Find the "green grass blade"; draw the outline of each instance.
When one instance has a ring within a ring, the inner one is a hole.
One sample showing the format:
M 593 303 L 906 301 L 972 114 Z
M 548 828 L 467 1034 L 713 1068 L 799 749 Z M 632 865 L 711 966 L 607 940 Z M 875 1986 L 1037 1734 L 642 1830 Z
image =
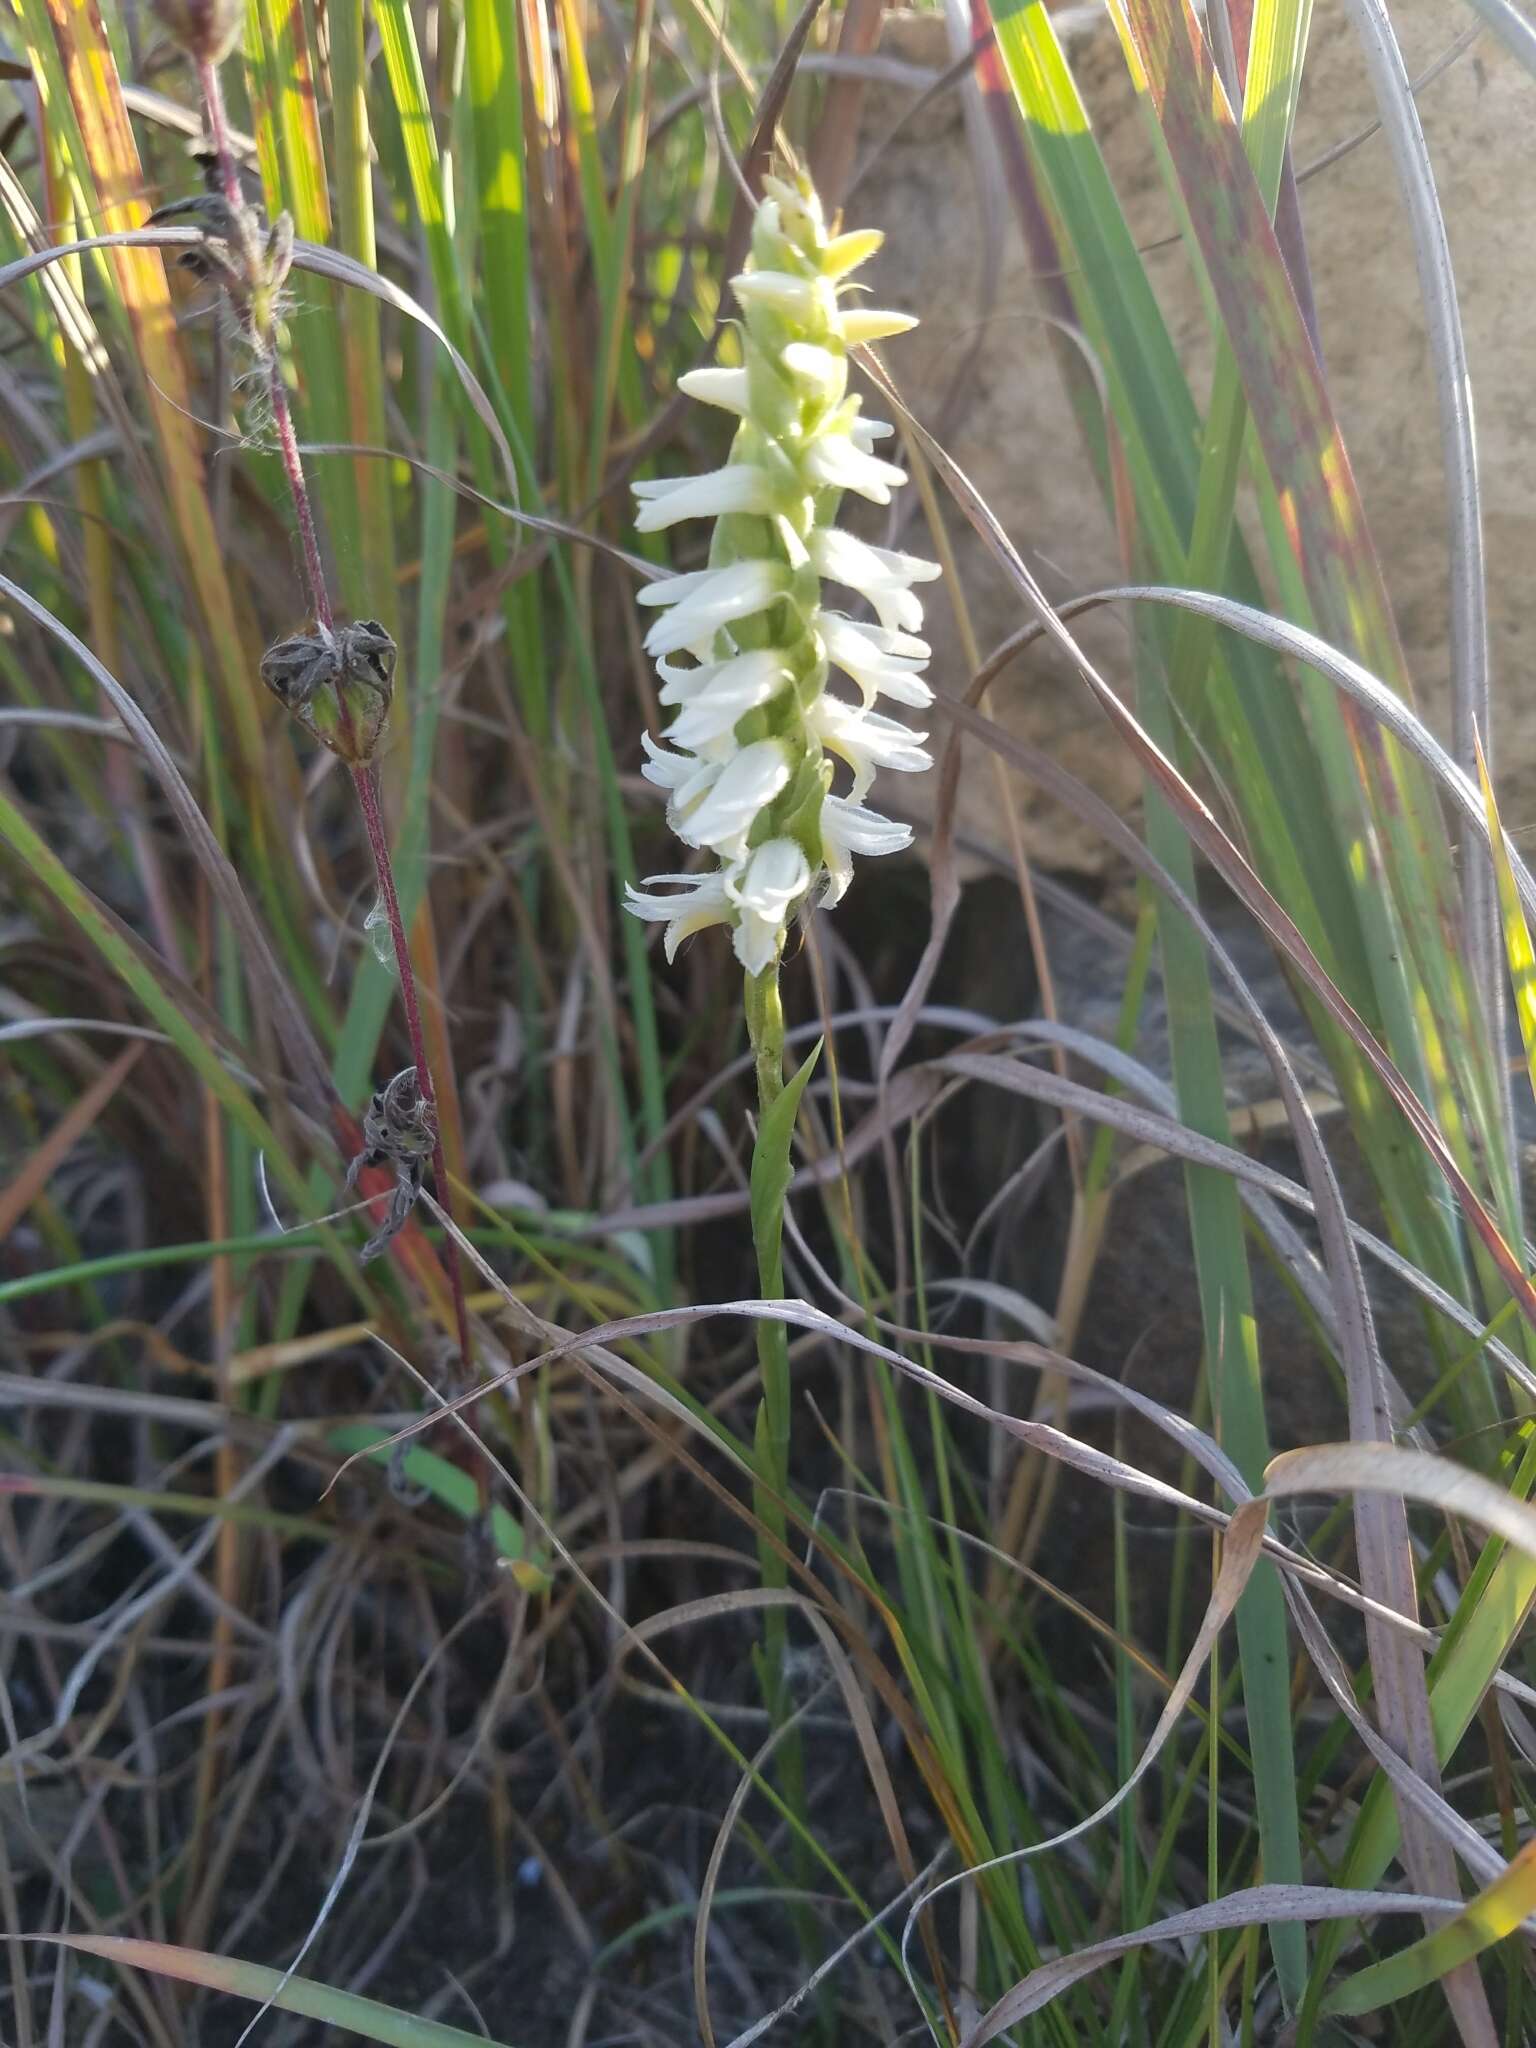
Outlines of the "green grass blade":
M 117 1936 L 70 1934 L 28 1936 L 28 1941 L 46 1941 L 126 1967 L 138 1968 L 296 2013 L 392 2048 L 506 2048 L 506 2044 L 488 2042 L 485 2036 L 416 2017 L 382 2003 L 263 1966 L 158 1942 Z

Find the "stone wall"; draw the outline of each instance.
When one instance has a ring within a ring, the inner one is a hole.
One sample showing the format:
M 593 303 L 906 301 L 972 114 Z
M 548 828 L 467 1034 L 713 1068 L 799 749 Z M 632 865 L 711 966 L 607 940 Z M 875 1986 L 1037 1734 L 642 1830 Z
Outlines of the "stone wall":
M 903 125 L 850 205 L 850 220 L 889 231 L 875 283 L 878 299 L 919 313 L 923 328 L 889 348 L 891 368 L 1055 596 L 1120 580 L 1114 542 L 1064 395 L 1019 231 L 1010 211 L 990 246 L 960 95 L 953 91 Z M 1474 384 L 1485 509 L 1500 792 L 1512 828 L 1536 825 L 1536 717 L 1526 672 L 1526 568 L 1531 558 L 1536 495 L 1525 474 L 1533 437 L 1530 322 L 1536 295 L 1536 209 L 1531 179 L 1536 83 L 1486 32 L 1418 96 L 1451 241 Z M 1413 254 L 1386 141 L 1379 135 L 1302 182 L 1302 207 L 1329 381 L 1400 623 L 1420 708 L 1448 740 L 1447 550 L 1438 421 Z M 1141 109 L 1108 18 L 1075 8 L 1068 51 L 1133 232 L 1144 246 L 1176 229 Z M 1139 778 L 1075 678 L 1054 656 L 1038 655 L 1014 666 L 999 690 L 997 710 L 1124 809 L 1136 803 Z M 1299 172 L 1374 120 L 1371 89 L 1342 0 L 1318 0 L 1294 150 Z M 1203 394 L 1210 356 L 1203 308 L 1182 246 L 1153 254 L 1149 270 L 1197 392 Z M 1018 603 L 956 513 L 952 527 L 967 600 L 983 652 L 1024 621 Z M 1418 77 L 1474 19 L 1456 0 L 1402 0 L 1391 11 L 1411 77 Z M 1098 843 L 1023 793 L 1030 850 L 1049 866 L 1092 871 L 1104 862 Z M 938 72 L 949 59 L 940 17 L 894 15 L 888 20 L 882 53 Z M 966 679 L 954 618 L 940 598 L 931 606 L 938 686 L 955 691 Z M 909 89 L 870 87 L 861 123 L 866 147 L 888 134 L 914 101 Z M 1124 625 L 1101 620 L 1082 634 L 1116 687 L 1131 692 Z M 991 771 L 967 777 L 967 821 L 997 844 L 1004 843 Z M 957 368 L 980 340 L 961 390 L 950 397 Z

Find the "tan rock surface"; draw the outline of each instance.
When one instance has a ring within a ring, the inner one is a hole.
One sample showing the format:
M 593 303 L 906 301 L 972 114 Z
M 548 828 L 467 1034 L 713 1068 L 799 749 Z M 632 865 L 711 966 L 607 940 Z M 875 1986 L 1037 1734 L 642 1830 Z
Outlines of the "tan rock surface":
M 960 96 L 953 92 L 904 125 L 858 193 L 850 215 L 889 231 L 875 278 L 877 298 L 918 312 L 923 328 L 890 348 L 889 361 L 925 420 L 945 422 L 944 441 L 1056 597 L 1119 580 L 1115 548 L 1039 315 L 1043 305 L 1011 210 L 989 257 Z M 1473 376 L 1485 510 L 1500 787 L 1509 824 L 1536 826 L 1536 713 L 1529 705 L 1525 577 L 1536 521 L 1536 489 L 1525 475 L 1532 444 L 1529 324 L 1536 297 L 1536 205 L 1530 196 L 1536 84 L 1488 33 L 1420 93 L 1420 109 L 1446 214 Z M 1386 141 L 1379 135 L 1302 183 L 1303 211 L 1326 367 L 1403 636 L 1420 707 L 1449 741 L 1445 495 L 1433 381 L 1413 254 Z M 1120 197 L 1141 244 L 1169 235 L 1174 225 L 1147 129 L 1108 18 L 1073 31 L 1068 50 Z M 1074 676 L 1052 655 L 1017 662 L 998 691 L 998 711 L 1123 809 L 1136 803 L 1139 778 Z M 1300 170 L 1374 120 L 1372 92 L 1343 0 L 1320 0 L 1314 19 L 1294 156 Z M 1197 392 L 1208 374 L 1209 346 L 1202 304 L 1182 246 L 1153 254 L 1150 271 Z M 983 652 L 1024 621 L 1018 601 L 950 506 L 966 601 Z M 1427 69 L 1473 18 L 1442 0 L 1406 0 L 1391 11 L 1411 77 Z M 1028 844 L 1046 865 L 1092 870 L 1104 865 L 1097 842 L 1023 792 Z M 938 71 L 949 61 L 942 20 L 934 16 L 892 16 L 882 51 Z M 966 675 L 952 611 L 940 599 L 931 607 L 939 687 L 960 688 Z M 1003 844 L 993 776 L 988 770 L 968 775 L 964 809 L 971 828 Z M 1131 690 L 1124 626 L 1101 622 L 1083 634 L 1117 689 Z M 885 135 L 913 102 L 910 92 L 870 88 L 862 123 L 866 145 Z M 981 343 L 950 413 L 944 397 L 977 337 Z M 992 310 L 983 321 L 988 269 L 996 263 Z

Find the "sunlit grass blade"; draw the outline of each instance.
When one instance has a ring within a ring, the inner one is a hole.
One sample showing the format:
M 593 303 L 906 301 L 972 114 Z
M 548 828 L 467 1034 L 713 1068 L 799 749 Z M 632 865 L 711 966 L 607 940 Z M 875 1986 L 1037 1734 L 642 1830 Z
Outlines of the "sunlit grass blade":
M 170 504 L 217 663 L 223 709 L 246 787 L 257 779 L 262 747 L 250 666 L 242 645 L 224 562 L 217 548 L 190 385 L 174 318 L 163 256 L 153 247 L 122 247 L 110 252 L 114 275 L 133 333 Z M 123 101 L 116 63 L 95 8 L 85 0 L 23 0 L 21 18 L 30 58 L 48 88 L 49 116 L 63 120 L 75 174 L 84 186 L 93 223 L 106 232 L 139 226 L 145 217 L 144 175 Z
M 1509 858 L 1508 846 L 1480 745 L 1476 753 L 1480 784 L 1484 798 L 1495 873 L 1505 955 L 1532 1089 L 1536 1096 L 1536 953 Z
M 298 2014 L 392 2048 L 506 2048 L 506 2044 L 488 2043 L 486 2036 L 418 2017 L 376 2001 L 259 1965 L 152 1941 L 107 1935 L 69 1934 L 28 1937 L 57 1943 L 79 1953 L 128 1967 L 148 1970 L 203 1987 Z
M 1496 1943 L 1518 1933 L 1536 1908 L 1536 1842 L 1530 1842 L 1521 1850 L 1502 1875 L 1471 1901 L 1463 1912 L 1397 1954 L 1350 1977 L 1327 1996 L 1321 2009 L 1324 2016 L 1353 2017 L 1401 2002 L 1476 1958 Z

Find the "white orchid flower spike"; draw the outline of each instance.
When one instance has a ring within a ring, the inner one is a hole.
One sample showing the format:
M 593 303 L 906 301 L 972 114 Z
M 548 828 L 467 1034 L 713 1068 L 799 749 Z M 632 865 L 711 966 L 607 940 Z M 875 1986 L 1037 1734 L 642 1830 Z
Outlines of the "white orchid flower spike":
M 669 960 L 683 939 L 712 923 L 729 926 L 739 962 L 755 978 L 777 967 L 790 921 L 814 891 L 833 904 L 848 890 L 854 858 L 896 852 L 911 844 L 911 830 L 865 807 L 876 770 L 915 772 L 932 765 L 921 733 L 874 708 L 877 698 L 920 710 L 932 702 L 917 585 L 938 577 L 936 564 L 861 542 L 834 524 L 845 491 L 885 506 L 906 475 L 873 449 L 892 429 L 860 417 L 860 399 L 847 393 L 849 346 L 900 334 L 916 324 L 908 316 L 841 304 L 849 275 L 881 246 L 877 232 L 830 235 L 812 188 L 769 177 L 756 215 L 747 269 L 731 283 L 741 309 L 743 366 L 702 368 L 679 380 L 685 394 L 739 418 L 728 464 L 709 473 L 637 483 L 637 530 L 650 533 L 691 519 L 715 522 L 706 569 L 653 582 L 638 597 L 657 613 L 645 641 L 661 676 L 660 702 L 676 711 L 663 748 L 647 737 L 645 775 L 667 791 L 669 824 L 686 845 L 714 853 L 719 867 L 699 874 L 662 874 L 627 892 L 629 910 L 664 925 Z M 823 581 L 871 606 L 874 621 L 851 618 L 844 598 L 823 597 Z M 857 702 L 832 692 L 832 674 L 851 681 Z

